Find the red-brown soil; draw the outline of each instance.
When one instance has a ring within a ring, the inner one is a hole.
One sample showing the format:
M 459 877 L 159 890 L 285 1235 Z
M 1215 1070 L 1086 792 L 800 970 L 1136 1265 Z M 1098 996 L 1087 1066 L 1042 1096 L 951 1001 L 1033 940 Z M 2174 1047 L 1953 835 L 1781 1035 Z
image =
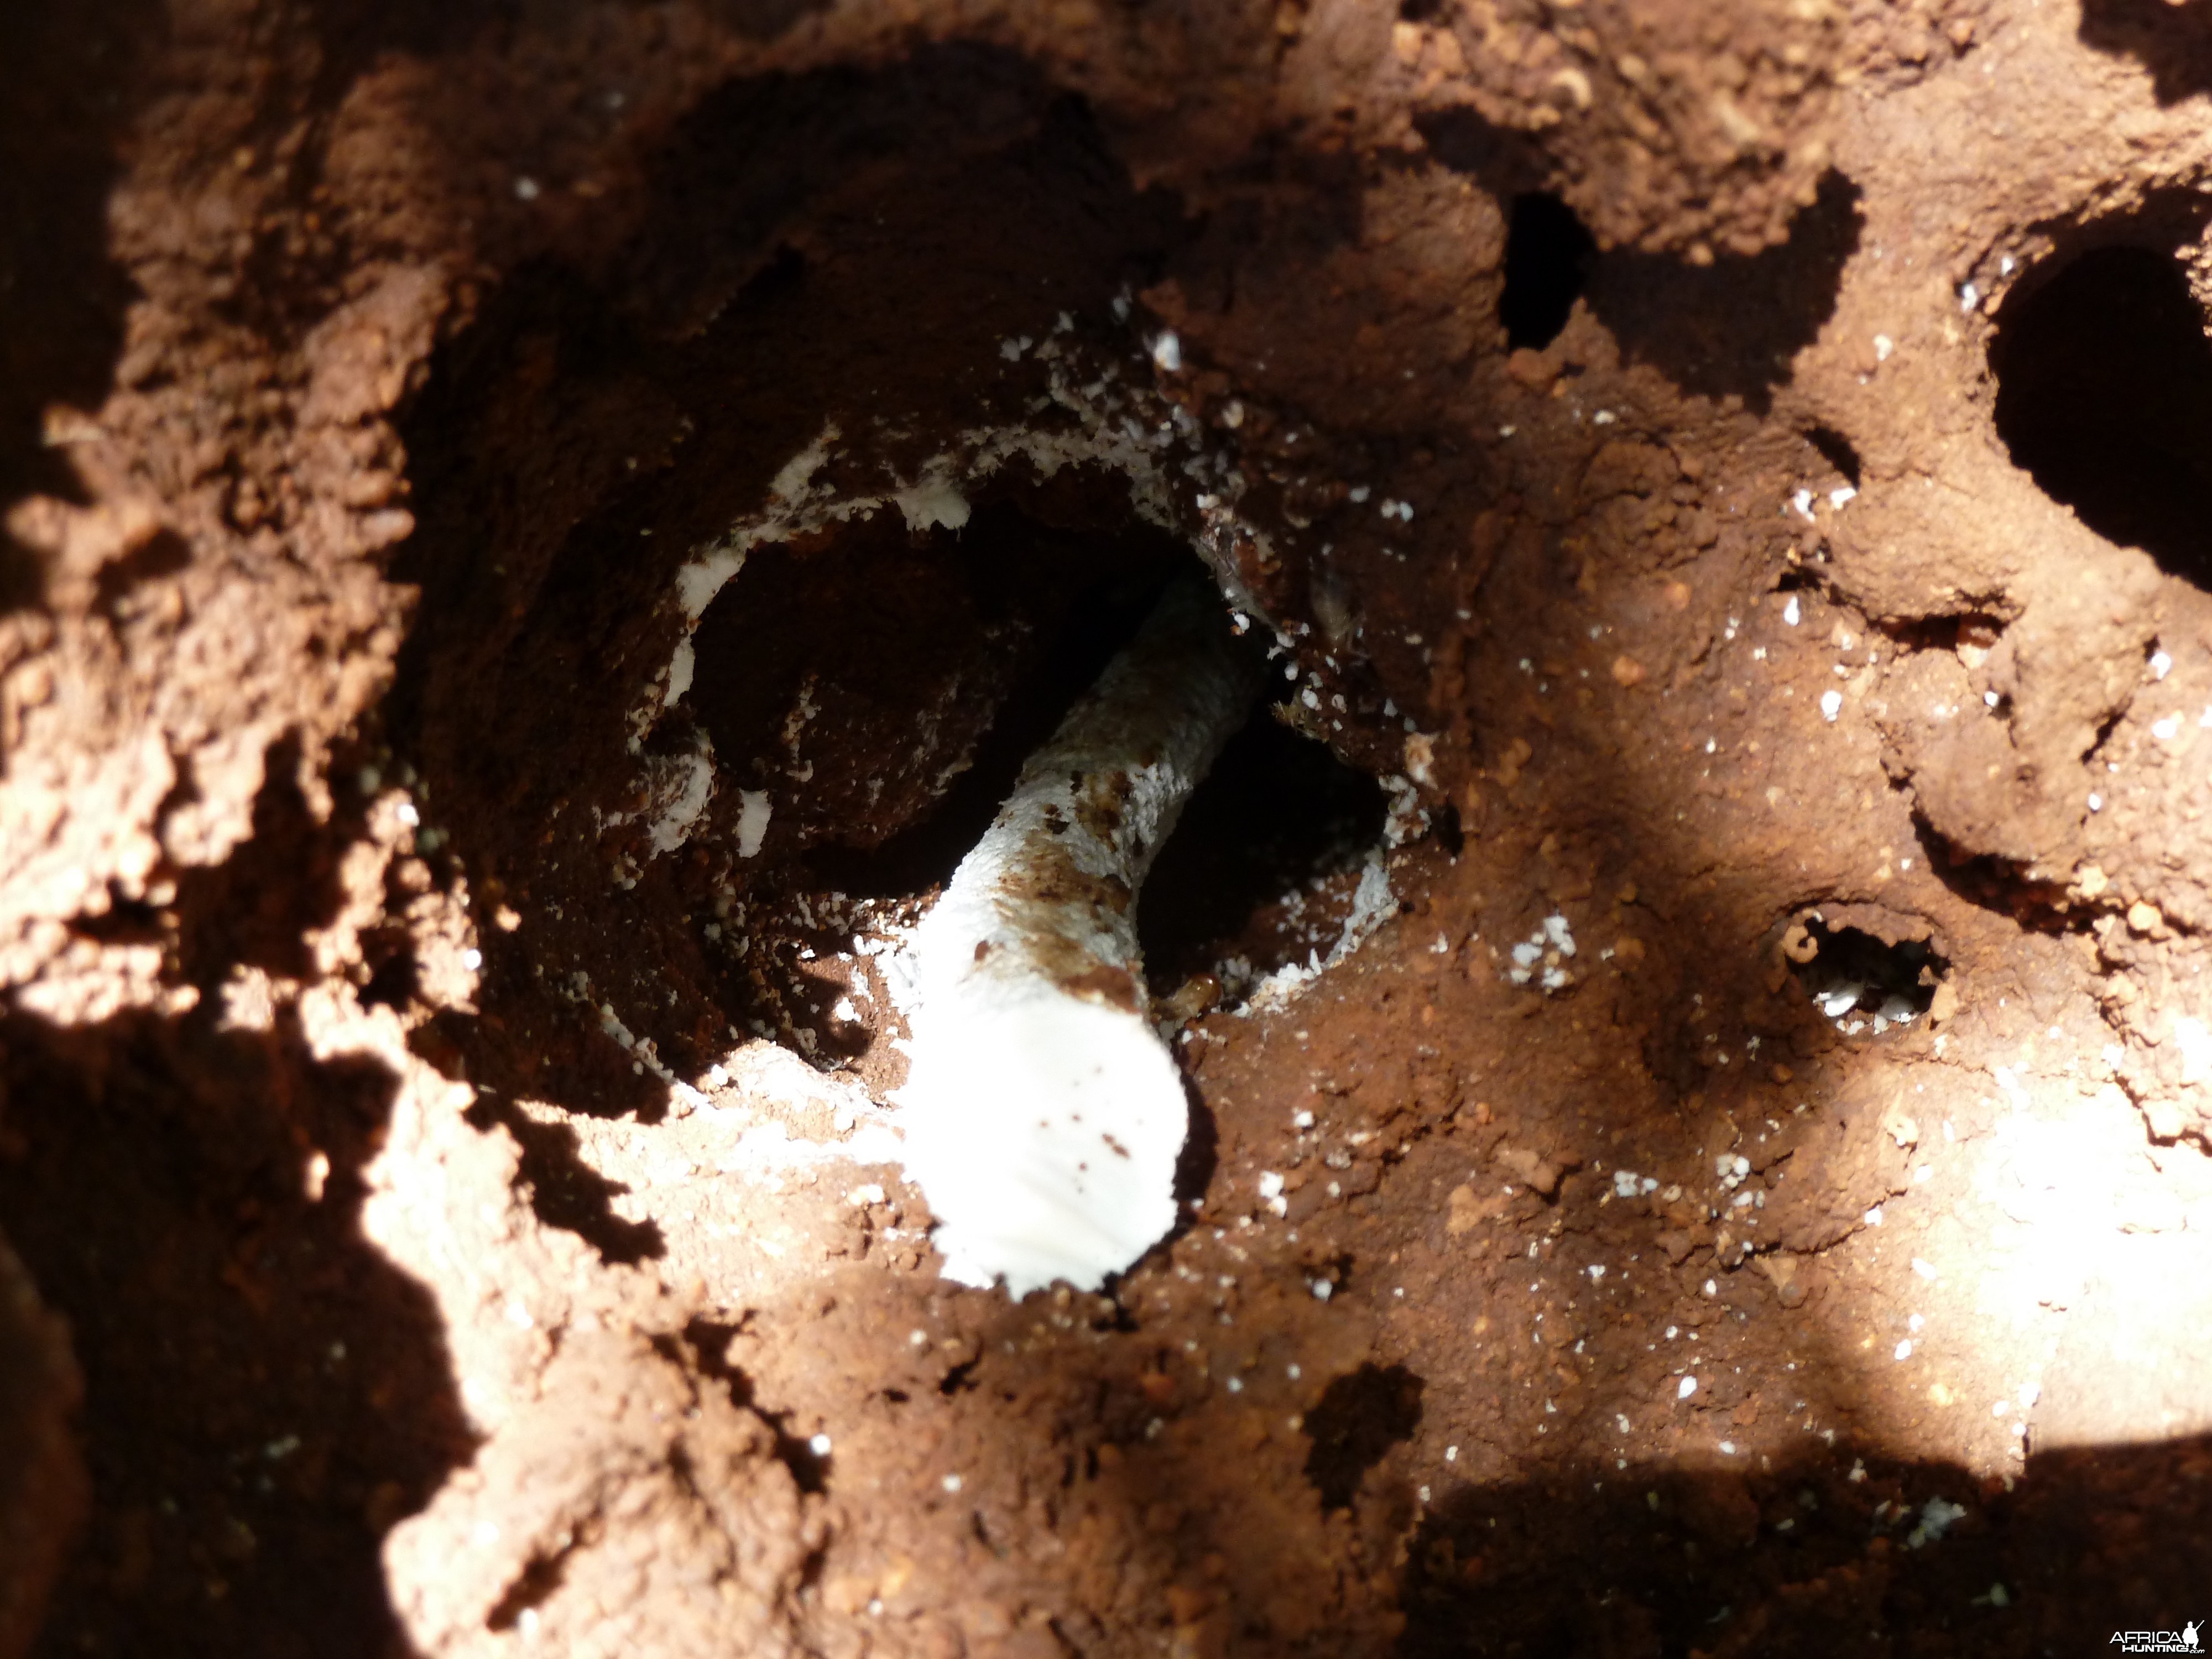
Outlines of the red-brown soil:
M 2212 23 L 2164 0 L 1057 3 L 104 2 L 0 16 L 0 1654 L 1586 1655 L 2069 1654 L 2212 1616 Z M 926 1201 L 896 1164 L 901 1026 L 886 967 L 1021 763 L 1175 573 L 1200 562 L 1280 654 L 1282 689 L 1197 797 L 1139 905 L 1154 992 L 1191 1085 L 1184 1226 L 1099 1294 L 978 1292 L 939 1278 Z

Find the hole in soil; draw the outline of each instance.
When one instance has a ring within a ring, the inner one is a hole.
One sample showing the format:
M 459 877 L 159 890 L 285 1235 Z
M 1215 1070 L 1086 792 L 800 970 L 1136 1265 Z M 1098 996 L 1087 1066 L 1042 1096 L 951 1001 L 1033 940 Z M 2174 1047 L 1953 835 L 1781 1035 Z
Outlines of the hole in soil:
M 534 1556 L 507 1591 L 485 1616 L 485 1627 L 496 1632 L 512 1630 L 520 1623 L 522 1614 L 543 1605 L 562 1586 L 569 1552 L 564 1550 L 554 1554 Z
M 1903 649 L 1960 654 L 1968 668 L 1979 668 L 2002 640 L 2006 624 L 2002 619 L 1987 612 L 1965 611 L 1897 620 L 1879 625 L 1879 631 Z
M 1500 315 L 1511 348 L 1544 349 L 1560 334 L 1585 286 L 1597 255 L 1596 242 L 1575 214 L 1558 196 L 1534 191 L 1516 197 L 1510 211 Z
M 756 1030 L 787 1034 L 817 1061 L 857 1063 L 878 1042 L 872 1028 L 819 1018 L 853 989 L 823 968 L 872 924 L 903 917 L 946 881 L 988 829 L 1026 762 L 1133 634 L 1177 574 L 1209 575 L 1188 549 L 1148 526 L 1109 523 L 1096 501 L 1085 522 L 1033 490 L 981 505 L 961 532 L 910 535 L 895 518 L 847 526 L 822 545 L 762 547 L 708 610 L 694 640 L 697 669 L 689 702 L 730 787 L 774 791 L 781 821 L 799 826 L 810 845 L 780 865 L 750 873 L 743 961 L 726 978 L 726 1006 Z M 1361 878 L 1388 816 L 1381 787 L 1261 707 L 1228 745 L 1188 804 L 1143 887 L 1139 927 L 1150 988 L 1185 1016 L 1244 994 L 1269 973 L 1331 956 L 1356 912 Z M 911 750 L 915 709 L 938 708 L 938 751 L 925 769 Z M 791 616 L 836 616 L 835 639 L 770 622 Z M 944 765 L 965 744 L 973 757 L 933 803 Z M 715 956 L 732 929 L 716 925 L 708 937 Z M 799 731 L 792 711 L 811 709 Z
M 1385 1367 L 1366 1364 L 1333 1381 L 1315 1408 L 1305 1415 L 1305 1428 L 1313 1443 L 1304 1473 L 1319 1492 L 1324 1510 L 1350 1507 L 1364 1474 L 1382 1460 L 1392 1447 L 1410 1438 L 1420 1425 L 1423 1379 L 1401 1364 Z
M 830 555 L 804 557 L 769 547 L 708 612 L 696 638 L 700 659 L 729 662 L 727 673 L 702 672 L 692 700 L 720 756 L 751 764 L 763 785 L 784 746 L 781 736 L 789 709 L 811 676 L 817 705 L 834 696 L 855 705 L 866 726 L 892 727 L 886 715 L 911 709 L 942 685 L 973 684 L 983 708 L 972 760 L 934 807 L 889 837 L 872 840 L 869 814 L 854 811 L 805 860 L 808 878 L 862 898 L 918 895 L 944 882 L 988 826 L 1024 763 L 1139 627 L 1175 571 L 1198 567 L 1194 556 L 1149 528 L 1070 533 L 1006 504 L 979 511 L 958 535 L 939 531 L 919 544 L 895 524 L 842 539 Z M 839 660 L 834 668 L 802 660 L 803 638 L 759 626 L 762 615 L 839 615 Z M 997 655 L 1012 671 L 975 670 L 975 658 Z M 994 678 L 1006 687 L 993 710 L 988 702 Z
M 1170 994 L 1189 976 L 1213 974 L 1230 989 L 1318 952 L 1326 958 L 1340 936 L 1366 854 L 1381 839 L 1387 811 L 1386 798 L 1374 780 L 1345 765 L 1327 746 L 1290 730 L 1264 706 L 1230 744 L 1193 796 L 1145 884 L 1139 910 L 1139 935 L 1153 994 Z
M 469 859 L 472 884 L 522 920 L 483 951 L 495 1000 L 542 966 L 588 1049 L 618 1016 L 625 1075 L 702 1077 L 746 1036 L 770 1039 L 879 1093 L 901 1086 L 902 941 L 998 812 L 1022 766 L 1195 555 L 1138 511 L 1198 441 L 1120 368 L 1131 290 L 1157 280 L 1186 222 L 1172 198 L 1134 191 L 1085 110 L 995 55 L 953 54 L 938 73 L 900 71 L 885 115 L 850 77 L 735 92 L 699 112 L 672 142 L 619 307 L 572 276 L 517 287 L 443 363 L 411 441 L 453 459 L 425 480 L 408 564 L 427 594 L 387 720 Z M 1379 788 L 1261 714 L 1230 747 L 1150 879 L 1140 909 L 1152 990 L 1169 991 L 1228 962 L 1256 978 L 1339 945 L 1386 816 Z M 1526 210 L 1519 290 L 1566 314 L 1589 239 L 1556 199 Z M 527 1056 L 471 1058 L 492 1086 L 543 1087 Z M 521 518 L 500 517 L 516 468 L 550 487 Z M 803 236 L 792 204 L 835 188 L 841 207 Z M 875 169 L 891 153 L 932 160 L 884 193 Z M 954 321 L 918 340 L 910 317 L 931 296 Z
M 980 1362 L 980 1358 L 971 1358 L 954 1365 L 947 1370 L 938 1384 L 938 1391 L 942 1396 L 950 1397 L 975 1389 L 974 1373 Z
M 1990 351 L 1998 386 L 1994 418 L 2013 458 L 2051 498 L 2072 508 L 2085 525 L 2106 539 L 2148 551 L 2164 570 L 2203 586 L 2212 585 L 2212 343 L 2180 264 L 2166 252 L 2124 245 L 2092 249 L 2005 308 Z
M 1889 943 L 1865 930 L 1846 925 L 1830 925 L 1817 910 L 1790 926 L 1781 947 L 1797 979 L 1819 1010 L 1848 1036 L 1869 1028 L 1877 1036 L 1894 1026 L 1909 1025 L 1927 1012 L 1949 965 L 1925 938 Z
M 1842 434 L 1825 426 L 1815 426 L 1806 433 L 1807 441 L 1855 489 L 1861 484 L 1861 460 L 1856 448 Z
M 729 1019 L 791 1042 L 819 1064 L 856 1062 L 876 1044 L 873 1024 L 825 1017 L 865 988 L 828 966 L 850 952 L 854 934 L 912 921 L 916 904 L 945 884 L 991 823 L 1025 763 L 1131 636 L 1175 574 L 1200 568 L 1187 546 L 1129 518 L 1121 481 L 1069 471 L 1047 487 L 1002 488 L 980 501 L 961 530 L 910 533 L 896 514 L 851 524 L 808 543 L 762 546 L 708 610 L 693 641 L 698 669 L 685 707 L 709 737 L 724 790 L 761 790 L 775 803 L 771 834 L 756 861 L 729 866 L 726 847 L 699 876 L 705 901 L 695 911 Z M 716 908 L 710 896 L 743 884 L 740 908 Z M 833 629 L 790 627 L 791 617 L 836 617 Z

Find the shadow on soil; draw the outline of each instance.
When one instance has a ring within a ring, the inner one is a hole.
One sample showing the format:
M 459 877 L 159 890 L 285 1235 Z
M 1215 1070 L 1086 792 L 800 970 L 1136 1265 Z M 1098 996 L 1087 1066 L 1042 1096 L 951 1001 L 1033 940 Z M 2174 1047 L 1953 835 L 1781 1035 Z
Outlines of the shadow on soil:
M 133 69 L 143 42 L 159 33 L 158 7 L 141 0 L 89 8 L 46 0 L 23 0 L 0 9 L 0 224 L 8 228 L 0 242 L 0 511 L 34 491 L 81 502 L 84 495 L 63 443 L 50 443 L 43 429 L 48 405 L 58 404 L 90 416 L 111 391 L 132 286 L 109 256 L 108 192 L 118 173 L 116 148 L 136 111 Z M 44 582 L 37 557 L 0 532 L 0 613 L 38 601 Z
M 2079 37 L 2085 45 L 2110 55 L 2132 58 L 2152 74 L 2158 102 L 2167 106 L 2212 88 L 2212 25 L 2200 7 L 2172 3 L 2172 0 L 2084 0 Z
M 1815 340 L 1833 311 L 1844 266 L 1857 248 L 1861 225 L 1857 187 L 1832 169 L 1821 179 L 1816 200 L 1793 217 L 1788 241 L 1753 255 L 1719 254 L 1710 265 L 1698 267 L 1674 256 L 1617 251 L 1597 259 L 1586 293 L 1591 310 L 1617 337 L 1628 361 L 1649 362 L 1687 393 L 1717 398 L 1734 394 L 1755 413 L 1767 410 L 1774 390 L 1789 380 L 1792 359 Z
M 1793 216 L 1786 241 L 1753 255 L 1722 253 L 1701 267 L 1676 254 L 1643 253 L 1628 248 L 1601 252 L 1570 210 L 1542 191 L 1543 167 L 1524 136 L 1505 132 L 1466 111 L 1424 117 L 1419 125 L 1442 163 L 1473 177 L 1501 201 L 1514 203 L 1513 236 L 1540 249 L 1529 262 L 1531 284 L 1559 296 L 1549 307 L 1532 299 L 1529 315 L 1505 318 L 1513 344 L 1542 345 L 1547 331 L 1555 332 L 1577 292 L 1619 342 L 1625 359 L 1650 364 L 1687 394 L 1716 398 L 1735 396 L 1756 414 L 1768 410 L 1775 389 L 1787 382 L 1795 356 L 1815 340 L 1834 309 L 1844 266 L 1857 248 L 1861 227 L 1858 188 L 1837 170 L 1823 175 L 1814 201 Z M 1508 283 L 1514 279 L 1515 250 L 1509 243 Z
M 47 1302 L 67 1318 L 87 1388 L 80 1420 L 94 1496 L 93 1521 L 58 1587 L 40 1653 L 388 1656 L 404 1650 L 378 1554 L 383 1533 L 427 1502 L 473 1443 L 454 1390 L 441 1316 L 426 1291 L 362 1236 L 362 1168 L 378 1146 L 392 1104 L 393 1075 L 373 1060 L 315 1060 L 288 1012 L 268 1032 L 222 1030 L 209 1004 L 179 1019 L 130 1012 L 96 1025 L 64 1030 L 20 1013 L 4 1021 L 5 1104 L 0 1114 L 0 1216 Z M 318 1152 L 329 1160 L 317 1199 L 309 1161 Z
M 2104 1651 L 2118 1629 L 2179 1629 L 2207 1613 L 2204 1586 L 2212 1583 L 2212 1437 L 2176 1443 L 2039 1454 L 2013 1492 L 1943 1466 L 1866 1462 L 1863 1479 L 1850 1480 L 1829 1457 L 1798 1468 L 1580 1468 L 1540 1483 L 1443 1493 L 1410 1546 L 1401 1659 L 1524 1655 L 1615 1659 L 1750 1659 L 1750 1656 L 2068 1654 Z M 1571 1561 L 1561 1559 L 1550 1541 L 1564 1534 L 1577 1540 Z M 2184 1504 L 2145 1502 L 2152 1490 L 2183 1496 Z M 1532 1512 L 1546 1516 L 1540 1533 L 1524 1524 Z

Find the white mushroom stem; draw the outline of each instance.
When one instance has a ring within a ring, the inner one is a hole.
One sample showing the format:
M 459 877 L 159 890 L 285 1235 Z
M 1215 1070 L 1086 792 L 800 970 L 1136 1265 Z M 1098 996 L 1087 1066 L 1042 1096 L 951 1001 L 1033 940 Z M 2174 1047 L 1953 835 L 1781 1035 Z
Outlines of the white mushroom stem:
M 927 1196 L 949 1279 L 982 1287 L 1002 1277 L 1015 1297 L 1060 1279 L 1088 1290 L 1131 1265 L 1174 1224 L 1173 1173 L 1188 1130 L 1182 1074 L 1149 1020 L 1135 924 L 1137 893 L 1191 792 L 1247 716 L 1264 678 L 1258 657 L 1233 639 L 1212 594 L 1193 583 L 1173 587 L 1089 694 L 1027 763 L 1009 799 L 915 935 L 909 1080 L 898 1096 L 908 1171 Z

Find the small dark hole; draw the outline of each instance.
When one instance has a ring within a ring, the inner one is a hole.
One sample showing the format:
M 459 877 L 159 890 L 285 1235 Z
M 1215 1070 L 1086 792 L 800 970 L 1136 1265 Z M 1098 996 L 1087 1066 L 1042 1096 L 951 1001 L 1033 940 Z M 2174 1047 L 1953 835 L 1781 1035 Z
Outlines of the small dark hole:
M 787 245 L 781 245 L 766 263 L 745 282 L 738 295 L 738 304 L 760 304 L 793 294 L 801 285 L 807 272 L 807 261 L 802 253 Z
M 1596 257 L 1596 242 L 1571 209 L 1559 198 L 1545 192 L 1517 196 L 1510 211 L 1505 259 L 1505 281 L 1499 309 L 1510 348 L 1541 349 L 1550 344 L 1565 327 L 1576 300 L 1583 294 Z
M 1957 653 L 1964 645 L 1992 649 L 2002 637 L 2005 624 L 1999 617 L 1985 612 L 1965 611 L 1925 617 L 1884 624 L 1882 631 L 1896 644 L 1912 652 L 1930 651 L 1948 654 Z
M 125 896 L 111 883 L 109 904 L 105 913 L 97 915 L 80 915 L 67 924 L 73 934 L 105 944 L 126 945 L 162 944 L 167 938 L 163 911 L 150 903 Z
M 2097 726 L 2092 741 L 2083 752 L 2082 760 L 2088 760 L 2103 749 L 2118 726 L 2124 710 L 2116 710 L 2106 715 Z
M 979 1363 L 979 1359 L 970 1359 L 951 1368 L 940 1380 L 938 1388 L 941 1395 L 950 1397 L 975 1388 L 974 1373 Z
M 819 1494 L 826 1489 L 827 1458 L 815 1452 L 810 1441 L 790 1433 L 786 1426 L 789 1413 L 759 1413 L 770 1427 L 775 1437 L 775 1454 L 791 1474 L 794 1484 L 802 1493 Z
M 2212 586 L 2212 344 L 2181 266 L 2167 253 L 2142 246 L 2107 246 L 2087 252 L 2006 309 L 1990 352 L 1997 384 L 1995 422 L 2014 459 L 2051 498 L 2072 508 L 2086 526 L 2110 541 L 2145 550 L 2166 572 L 2204 586 Z
M 387 928 L 367 931 L 362 940 L 363 956 L 372 972 L 359 995 L 364 1006 L 386 1006 L 404 1012 L 419 994 L 419 967 L 409 942 Z
M 569 1551 L 564 1548 L 551 1555 L 534 1557 L 485 1616 L 485 1627 L 496 1632 L 512 1630 L 520 1623 L 522 1614 L 542 1605 L 562 1585 Z
M 1447 801 L 1435 813 L 1434 831 L 1438 847 L 1449 857 L 1456 859 L 1464 848 L 1464 834 L 1462 823 L 1456 806 Z
M 1312 1443 L 1305 1469 L 1306 1479 L 1319 1491 L 1324 1510 L 1350 1507 L 1365 1474 L 1382 1459 L 1392 1447 L 1410 1438 L 1420 1425 L 1423 1379 L 1401 1364 L 1384 1368 L 1368 1364 L 1332 1382 L 1314 1409 L 1305 1414 L 1305 1429 Z
M 1861 483 L 1861 460 L 1854 446 L 1840 434 L 1825 426 L 1816 426 L 1806 434 L 1808 441 L 1820 455 L 1840 473 L 1854 489 Z
M 819 885 L 866 897 L 915 894 L 945 882 L 989 825 L 1026 762 L 1137 630 L 1174 574 L 1198 568 L 1196 560 L 1154 538 L 1133 537 L 1125 543 L 1082 550 L 1090 580 L 1058 584 L 1039 578 L 1001 578 L 1003 602 L 1018 621 L 1000 629 L 1015 640 L 1024 669 L 1006 693 L 967 766 L 927 815 L 875 845 L 820 845 L 807 855 L 808 874 Z M 977 514 L 962 537 L 957 562 L 963 567 L 995 571 L 1006 562 L 991 557 L 1010 541 L 1030 551 L 1041 539 L 1036 526 L 1020 515 L 1001 509 Z M 777 702 L 763 698 L 743 738 L 714 732 L 718 754 L 757 753 L 771 747 L 790 693 L 779 684 Z M 884 663 L 916 655 L 915 647 L 899 637 L 935 622 L 895 615 L 885 617 L 885 638 L 865 642 Z M 884 704 L 919 692 L 888 680 L 876 696 Z M 701 659 L 722 646 L 702 628 Z M 994 636 L 978 640 L 981 650 L 1006 649 Z M 710 728 L 720 711 L 702 699 Z M 949 636 L 968 621 L 963 617 L 941 626 Z M 1076 556 L 1066 556 L 1061 567 L 1077 566 Z
M 1831 927 L 1815 915 L 1794 924 L 1782 943 L 1799 981 L 1823 1015 L 1847 1030 L 1853 1022 L 1908 1024 L 1926 1012 L 1949 965 L 1927 939 L 1907 939 L 1892 944 L 1856 927 Z
M 1171 994 L 1187 976 L 1214 970 L 1227 958 L 1238 958 L 1259 975 L 1331 951 L 1339 937 L 1366 853 L 1381 837 L 1388 805 L 1379 785 L 1338 759 L 1325 745 L 1290 730 L 1264 706 L 1228 745 L 1192 797 L 1145 883 L 1138 910 L 1139 933 L 1151 990 L 1156 994 Z

